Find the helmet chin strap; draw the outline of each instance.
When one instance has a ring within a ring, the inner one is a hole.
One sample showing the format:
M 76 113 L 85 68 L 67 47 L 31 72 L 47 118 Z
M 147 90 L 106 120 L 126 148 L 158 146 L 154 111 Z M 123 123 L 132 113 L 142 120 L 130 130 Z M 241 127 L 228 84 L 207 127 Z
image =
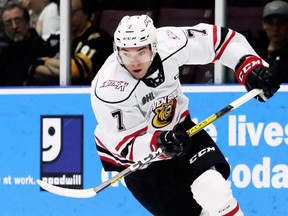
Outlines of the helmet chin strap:
M 156 43 L 154 44 L 149 44 L 149 47 L 152 52 L 151 61 L 152 62 L 153 62 L 154 58 L 157 53 Z
M 161 60 L 159 55 L 157 52 L 154 56 L 154 57 L 151 58 L 152 62 L 148 69 L 146 75 L 142 78 L 145 79 L 151 75 L 158 70 L 159 67 L 162 66 Z

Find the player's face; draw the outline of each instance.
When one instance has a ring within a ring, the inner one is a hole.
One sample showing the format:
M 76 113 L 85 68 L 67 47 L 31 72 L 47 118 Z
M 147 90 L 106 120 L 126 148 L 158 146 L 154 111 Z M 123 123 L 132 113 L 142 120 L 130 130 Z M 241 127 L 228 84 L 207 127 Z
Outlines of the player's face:
M 146 74 L 148 69 L 151 64 L 152 56 L 152 52 L 148 45 L 145 46 L 132 48 L 119 48 L 119 56 L 125 66 L 129 72 L 134 78 L 139 79 L 143 78 Z
M 2 16 L 2 20 L 4 25 L 4 29 L 7 36 L 12 40 L 16 42 L 24 40 L 25 38 L 29 33 L 29 24 L 25 19 L 23 13 L 19 8 L 15 7 L 14 9 L 8 10 L 5 11 Z

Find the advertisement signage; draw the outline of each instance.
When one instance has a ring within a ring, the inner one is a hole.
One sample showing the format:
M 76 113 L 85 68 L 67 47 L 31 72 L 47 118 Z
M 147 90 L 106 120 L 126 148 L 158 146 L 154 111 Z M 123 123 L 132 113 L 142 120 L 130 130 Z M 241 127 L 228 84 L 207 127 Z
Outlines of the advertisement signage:
M 47 183 L 68 188 L 79 189 L 83 189 L 83 116 L 41 116 L 41 179 Z
M 96 150 L 93 132 L 97 124 L 90 103 L 90 89 L 86 87 L 71 88 L 61 87 L 59 88 L 6 88 L 0 89 L 0 122 L 1 126 L 0 149 L 0 216 L 44 216 L 48 215 L 67 216 L 93 216 L 97 215 L 106 216 L 146 216 L 151 215 L 135 200 L 126 187 L 123 180 L 116 183 L 92 198 L 86 199 L 77 199 L 58 196 L 41 189 L 35 179 L 41 179 L 54 184 L 70 188 L 84 189 L 94 187 L 117 174 L 113 172 L 104 172 Z M 231 166 L 231 174 L 229 178 L 233 192 L 245 214 L 250 216 L 287 215 L 288 161 L 287 157 L 288 133 L 288 85 L 283 85 L 278 93 L 264 104 L 253 99 L 227 114 L 205 128 L 219 146 Z M 227 86 L 192 86 L 183 86 L 184 93 L 190 100 L 189 110 L 194 121 L 199 122 L 223 108 L 246 92 L 242 86 L 235 85 Z

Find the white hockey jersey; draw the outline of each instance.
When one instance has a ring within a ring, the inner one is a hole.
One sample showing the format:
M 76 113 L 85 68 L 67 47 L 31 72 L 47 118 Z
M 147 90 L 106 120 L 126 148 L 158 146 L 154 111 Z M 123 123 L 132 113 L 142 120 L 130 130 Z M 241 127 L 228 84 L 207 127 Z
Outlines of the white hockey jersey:
M 95 138 L 97 145 L 98 154 L 106 170 L 118 170 L 117 167 L 126 167 L 146 156 L 154 150 L 150 142 L 154 132 L 157 130 L 171 130 L 185 118 L 189 114 L 188 107 L 188 98 L 183 94 L 179 80 L 179 67 L 186 64 L 207 64 L 218 60 L 233 70 L 241 57 L 248 54 L 257 55 L 243 36 L 232 30 L 208 24 L 199 24 L 191 27 L 163 27 L 157 29 L 157 51 L 160 64 L 156 71 L 144 80 L 138 80 L 132 77 L 128 71 L 122 66 L 119 63 L 113 54 L 108 58 L 92 82 L 91 102 L 98 124 L 95 130 Z

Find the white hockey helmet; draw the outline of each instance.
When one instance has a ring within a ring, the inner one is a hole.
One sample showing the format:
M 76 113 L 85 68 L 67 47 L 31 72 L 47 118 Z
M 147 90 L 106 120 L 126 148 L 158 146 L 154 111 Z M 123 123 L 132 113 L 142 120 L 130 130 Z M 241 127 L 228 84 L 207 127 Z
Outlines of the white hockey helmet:
M 118 57 L 118 47 L 121 48 L 126 48 L 139 47 L 147 45 L 151 45 L 152 54 L 152 58 L 151 61 L 152 61 L 157 51 L 156 29 L 153 23 L 153 21 L 149 16 L 145 15 L 135 15 L 133 16 L 124 16 L 120 22 L 115 32 L 114 33 L 114 50 Z

